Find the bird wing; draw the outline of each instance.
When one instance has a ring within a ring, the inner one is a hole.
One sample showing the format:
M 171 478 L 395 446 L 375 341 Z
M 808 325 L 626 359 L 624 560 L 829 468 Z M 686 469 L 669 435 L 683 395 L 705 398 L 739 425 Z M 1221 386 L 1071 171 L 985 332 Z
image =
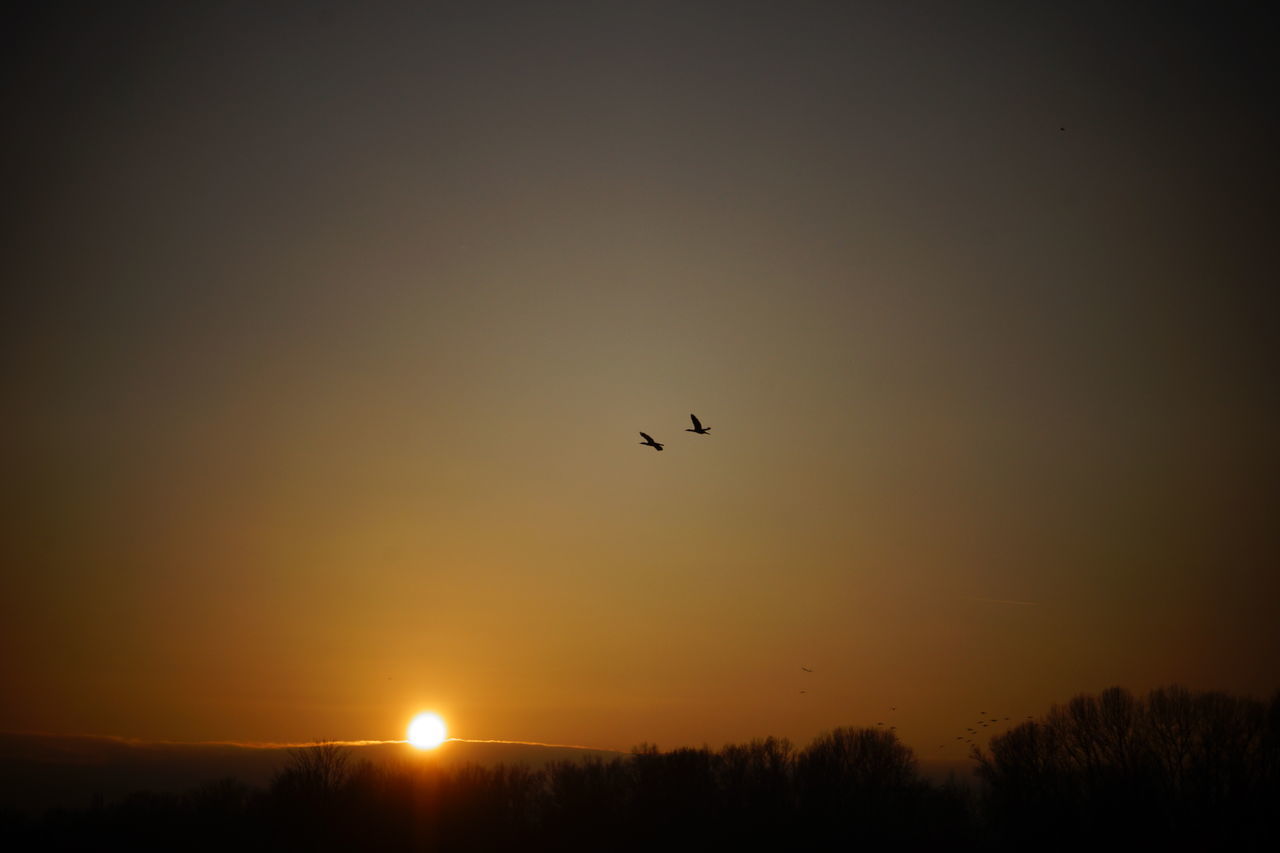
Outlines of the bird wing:
M 654 441 L 651 436 L 643 432 L 638 433 L 648 442 L 653 443 Z
M 695 429 L 701 430 L 702 426 L 698 418 L 693 413 L 690 416 Z

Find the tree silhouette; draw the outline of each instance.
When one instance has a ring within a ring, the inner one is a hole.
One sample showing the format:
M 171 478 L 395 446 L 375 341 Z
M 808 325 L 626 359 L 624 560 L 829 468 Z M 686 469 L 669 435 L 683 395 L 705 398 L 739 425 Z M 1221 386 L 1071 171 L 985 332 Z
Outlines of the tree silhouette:
M 805 826 L 825 836 L 855 843 L 876 842 L 912 834 L 911 818 L 916 809 L 923 786 L 918 777 L 915 755 L 889 731 L 883 729 L 842 727 L 818 736 L 798 757 L 796 764 L 797 790 L 800 800 L 800 813 Z
M 318 741 L 313 745 L 290 749 L 286 766 L 271 781 L 270 792 L 274 806 L 274 825 L 278 843 L 319 848 L 340 830 L 341 815 L 337 807 L 349 777 L 350 750 L 335 743 Z
M 1280 692 L 1269 702 L 1167 686 L 1138 698 L 1119 688 L 1077 697 L 991 740 L 989 753 L 975 751 L 982 792 L 954 783 L 933 786 L 920 777 L 913 752 L 883 728 L 836 728 L 797 752 L 787 740 L 771 738 L 722 747 L 663 751 L 647 743 L 616 759 L 553 763 L 538 771 L 524 766 L 447 766 L 432 762 L 354 763 L 350 749 L 328 742 L 291 750 L 265 792 L 225 779 L 185 793 L 138 793 L 84 810 L 55 810 L 36 820 L 0 812 L 0 841 L 8 849 L 309 850 L 628 850 L 775 847 L 787 849 L 1063 848 L 1101 841 L 1186 849 L 1271 849 L 1280 808 Z
M 1268 705 L 1252 699 L 1173 686 L 1158 688 L 1139 698 L 1116 686 L 1096 696 L 1080 694 L 1064 705 L 1054 705 L 1042 720 L 1027 722 L 991 740 L 989 754 L 975 749 L 979 776 L 988 784 L 988 820 L 1010 843 L 1041 844 L 1097 833 L 1147 843 L 1156 835 L 1184 843 L 1194 839 L 1206 843 L 1251 843 L 1274 833 L 1277 811 L 1277 728 L 1279 693 Z
M 288 750 L 289 764 L 275 776 L 271 785 L 276 792 L 289 796 L 300 796 L 316 800 L 328 800 L 335 796 L 347 780 L 350 767 L 350 750 L 333 742 L 316 741 L 313 745 Z

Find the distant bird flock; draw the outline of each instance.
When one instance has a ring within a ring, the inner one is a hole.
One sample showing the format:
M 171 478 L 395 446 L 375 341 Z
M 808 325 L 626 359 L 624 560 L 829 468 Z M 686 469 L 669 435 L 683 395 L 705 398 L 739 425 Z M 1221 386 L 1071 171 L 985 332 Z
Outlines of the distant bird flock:
M 1009 727 L 1018 725 L 1009 715 L 1003 716 L 987 717 L 987 711 L 983 710 L 978 713 L 983 718 L 978 720 L 973 724 L 982 729 L 991 729 L 994 733 L 1001 730 L 1008 731 Z M 965 727 L 964 732 L 955 736 L 955 741 L 959 741 L 972 748 L 980 748 L 983 737 L 990 738 L 991 734 L 985 735 L 981 734 L 978 728 Z M 895 732 L 898 727 L 882 720 L 874 722 L 876 727 L 887 727 L 886 731 Z M 805 673 L 814 673 L 814 668 L 800 664 L 799 669 Z M 896 714 L 899 708 L 895 705 L 888 708 L 891 713 Z M 946 749 L 947 743 L 938 744 L 938 749 Z M 809 694 L 808 689 L 800 689 L 799 694 Z M 1028 714 L 1025 719 L 1029 722 L 1035 718 Z M 1001 726 L 1002 722 L 1007 725 Z
M 689 414 L 694 428 L 683 430 L 700 435 L 706 435 L 710 432 L 710 427 L 704 427 L 695 414 Z M 639 433 L 645 440 L 638 444 L 652 447 L 657 451 L 661 452 L 665 445 L 656 441 L 647 433 L 642 431 Z

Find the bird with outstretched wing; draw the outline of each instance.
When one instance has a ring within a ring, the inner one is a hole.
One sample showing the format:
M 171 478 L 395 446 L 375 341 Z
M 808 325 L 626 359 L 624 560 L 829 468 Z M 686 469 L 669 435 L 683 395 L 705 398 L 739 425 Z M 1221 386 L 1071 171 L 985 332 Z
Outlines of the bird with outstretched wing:
M 684 431 L 692 432 L 701 435 L 709 434 L 710 428 L 704 428 L 696 415 L 692 414 L 690 415 L 693 425 L 693 429 L 687 429 Z
M 654 447 L 658 451 L 662 451 L 664 446 L 663 444 L 657 442 L 645 432 L 638 433 L 646 440 L 638 444 Z

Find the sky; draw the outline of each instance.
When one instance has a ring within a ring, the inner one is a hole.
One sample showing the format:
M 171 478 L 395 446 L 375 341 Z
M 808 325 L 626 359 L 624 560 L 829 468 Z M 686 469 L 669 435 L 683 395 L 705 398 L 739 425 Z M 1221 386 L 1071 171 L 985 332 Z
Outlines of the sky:
M 1244 4 L 851 2 L 29 4 L 0 18 L 4 115 L 0 343 L 0 730 L 235 742 L 398 738 L 418 710 L 439 711 L 453 735 L 615 748 L 720 744 L 774 734 L 802 743 L 833 726 L 887 724 L 924 756 L 982 715 L 1024 717 L 1081 692 L 1172 683 L 1264 696 L 1280 687 L 1280 467 L 1274 254 L 1280 121 L 1274 108 L 1272 29 Z M 712 432 L 686 433 L 693 412 Z M 643 430 L 667 448 L 639 447 Z

